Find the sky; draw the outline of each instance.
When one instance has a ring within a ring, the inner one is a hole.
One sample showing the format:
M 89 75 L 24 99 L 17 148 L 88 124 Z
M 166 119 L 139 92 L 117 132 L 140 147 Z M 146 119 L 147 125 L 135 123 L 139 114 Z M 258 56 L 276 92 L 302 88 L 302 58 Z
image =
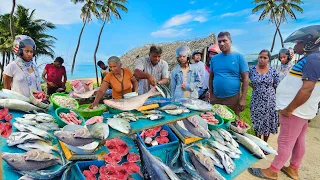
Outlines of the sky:
M 159 1 L 143 0 L 138 0 L 132 1 L 128 0 L 126 6 L 128 9 L 128 13 L 120 12 L 123 20 L 113 19 L 110 24 L 106 24 L 101 39 L 99 50 L 97 54 L 98 59 L 106 61 L 108 57 L 114 55 L 119 56 L 136 47 L 151 43 L 162 43 L 206 37 L 212 33 L 217 34 L 221 31 L 230 31 L 233 43 L 233 49 L 243 54 L 248 54 L 257 53 L 263 49 L 270 49 L 274 33 L 276 28 L 274 24 L 270 24 L 268 20 L 258 21 L 260 13 L 252 14 L 252 10 L 255 6 L 251 0 L 226 0 L 222 1 L 214 0 L 163 0 Z M 47 20 L 55 24 L 57 28 L 48 32 L 57 38 L 54 50 L 56 56 L 61 56 L 66 60 L 65 66 L 71 66 L 72 58 L 74 53 L 81 28 L 83 24 L 80 18 L 80 11 L 82 4 L 75 4 L 68 0 L 17 0 L 17 4 L 23 5 L 25 8 L 36 9 L 35 13 L 35 17 Z M 280 29 L 283 37 L 285 38 L 296 30 L 302 27 L 315 24 L 320 24 L 320 18 L 318 9 L 320 9 L 319 0 L 305 0 L 301 6 L 304 10 L 303 14 L 296 12 L 297 20 L 292 20 L 288 18 L 287 22 L 281 25 Z M 85 28 L 83 33 L 79 50 L 77 57 L 77 64 L 85 62 L 93 62 L 93 55 L 99 33 L 102 23 L 94 18 Z M 11 9 L 11 0 L 5 0 L 0 7 L 0 14 L 9 13 Z M 281 48 L 280 39 L 276 38 L 275 53 Z M 50 58 L 40 57 L 39 60 L 44 62 L 51 61 Z

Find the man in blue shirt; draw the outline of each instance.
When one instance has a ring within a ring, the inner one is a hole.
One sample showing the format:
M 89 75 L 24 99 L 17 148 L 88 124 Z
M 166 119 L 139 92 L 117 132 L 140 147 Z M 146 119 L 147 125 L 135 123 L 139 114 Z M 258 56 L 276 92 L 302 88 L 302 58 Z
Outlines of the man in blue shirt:
M 246 105 L 246 96 L 248 88 L 249 80 L 248 70 L 249 72 L 248 64 L 245 59 L 244 56 L 236 52 L 232 52 L 231 49 L 232 42 L 230 32 L 220 32 L 218 36 L 218 43 L 219 47 L 222 52 L 215 56 L 211 59 L 210 68 L 209 87 L 210 99 L 212 104 L 220 104 L 228 106 L 230 108 L 239 116 L 240 112 L 243 111 Z

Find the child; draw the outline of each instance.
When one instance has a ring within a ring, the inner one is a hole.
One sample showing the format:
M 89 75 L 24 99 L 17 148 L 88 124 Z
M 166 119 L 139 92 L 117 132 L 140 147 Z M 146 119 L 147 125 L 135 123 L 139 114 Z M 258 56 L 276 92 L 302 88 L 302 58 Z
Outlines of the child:
M 176 54 L 177 60 L 179 64 L 172 70 L 171 75 L 171 90 L 173 97 L 173 101 L 177 100 L 181 98 L 198 98 L 198 92 L 199 88 L 201 85 L 201 81 L 199 72 L 195 66 L 190 64 L 191 52 L 190 48 L 187 46 L 181 46 L 176 50 Z

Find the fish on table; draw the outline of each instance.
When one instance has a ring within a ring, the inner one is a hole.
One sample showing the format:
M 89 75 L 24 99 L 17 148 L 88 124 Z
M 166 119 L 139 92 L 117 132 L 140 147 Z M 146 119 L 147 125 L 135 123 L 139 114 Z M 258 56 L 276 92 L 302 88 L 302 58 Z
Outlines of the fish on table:
M 14 110 L 26 112 L 34 112 L 41 111 L 46 112 L 46 110 L 44 109 L 42 109 L 27 102 L 21 100 L 15 99 L 0 99 L 0 107 L 5 107 L 11 110 Z
M 129 122 L 126 120 L 122 118 L 108 118 L 107 123 L 108 125 L 114 129 L 126 134 L 127 134 L 131 131 L 131 127 Z
M 24 132 L 28 132 L 39 136 L 44 138 L 45 139 L 50 139 L 52 137 L 51 134 L 50 134 L 46 131 L 42 129 L 26 124 L 23 124 L 18 122 L 14 122 L 13 125 L 20 131 Z
M 188 121 L 190 120 L 183 120 L 183 122 L 185 126 L 188 131 L 196 136 L 203 138 L 209 138 L 211 137 L 207 130 L 205 130 L 205 128 L 201 126 L 201 125 L 197 127 L 193 126 L 193 124 Z
M 27 142 L 23 143 L 17 145 L 17 147 L 26 151 L 28 151 L 34 149 L 40 149 L 45 152 L 50 153 L 52 153 L 52 150 L 54 150 L 54 148 L 50 143 L 50 142 L 40 140 L 36 140 L 36 141 Z
M 89 132 L 93 138 L 101 139 L 104 140 L 102 139 L 107 139 L 109 135 L 109 128 L 108 124 L 99 122 L 96 123 L 92 125 L 87 126 L 89 130 Z
M 95 140 L 92 138 L 75 138 L 72 134 L 72 132 L 68 131 L 55 131 L 54 134 L 58 139 L 66 144 L 73 146 L 83 146 L 93 142 Z
M 44 139 L 38 136 L 31 133 L 23 132 L 13 132 L 6 140 L 8 146 L 12 146 L 27 142 L 38 140 L 44 140 Z
M 268 143 L 257 137 L 250 134 L 245 133 L 244 136 L 248 138 L 258 145 L 261 149 L 271 154 L 278 155 L 277 151 L 272 148 Z
M 15 99 L 20 100 L 25 102 L 30 103 L 30 98 L 29 98 L 14 91 L 6 89 L 2 89 L 0 92 L 0 99 Z
M 199 151 L 200 152 L 205 155 L 209 157 L 214 161 L 214 165 L 222 169 L 224 168 L 223 164 L 222 164 L 220 156 L 213 150 L 209 147 L 207 146 L 209 145 L 203 145 L 201 142 L 196 145 L 200 148 Z
M 189 109 L 200 111 L 208 112 L 212 111 L 212 106 L 211 104 L 206 102 L 199 99 L 189 98 L 182 98 L 180 99 L 179 100 L 180 104 L 185 107 Z
M 266 158 L 265 154 L 263 152 L 259 146 L 251 140 L 248 138 L 242 135 L 235 132 L 232 133 L 235 135 L 235 136 L 238 142 L 244 146 L 251 152 L 256 156 L 262 159 L 262 158 Z

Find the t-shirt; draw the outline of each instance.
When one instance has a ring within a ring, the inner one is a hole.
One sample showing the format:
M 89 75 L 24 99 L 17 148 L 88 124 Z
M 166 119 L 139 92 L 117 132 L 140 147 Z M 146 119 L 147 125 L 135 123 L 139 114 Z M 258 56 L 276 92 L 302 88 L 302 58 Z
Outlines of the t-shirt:
M 16 92 L 27 97 L 30 97 L 30 90 L 36 90 L 41 91 L 41 89 L 37 89 L 37 81 L 40 81 L 40 79 L 37 79 L 34 72 L 30 73 L 30 78 L 31 76 L 32 83 L 31 87 L 27 88 L 25 88 L 29 86 L 28 83 L 26 75 L 22 70 L 16 63 L 17 62 L 13 61 L 6 66 L 4 70 L 4 74 L 13 78 L 12 80 L 11 89 L 11 90 Z
M 120 78 L 119 80 L 114 76 L 115 75 L 111 72 L 107 74 L 103 80 L 107 82 L 111 86 L 112 90 L 112 97 L 115 99 L 122 99 L 122 84 Z M 123 94 L 126 94 L 132 92 L 133 85 L 131 81 L 131 79 L 133 76 L 133 74 L 130 69 L 126 68 L 123 68 Z
M 102 69 L 100 69 L 101 75 L 103 79 L 109 72 L 109 68 L 108 66 L 106 70 Z
M 66 73 L 65 67 L 64 66 L 58 67 L 56 67 L 52 64 L 47 64 L 45 67 L 46 72 L 47 70 L 47 80 L 50 82 L 52 82 L 59 87 L 61 87 L 63 83 L 62 79 L 63 75 L 67 74 Z
M 206 76 L 206 72 L 207 74 L 205 64 L 201 61 L 198 62 L 193 64 L 198 70 L 200 75 L 201 81 L 201 88 L 205 89 L 208 88 L 208 80 Z
M 224 98 L 231 97 L 239 93 L 240 91 L 241 77 L 241 73 L 249 71 L 248 64 L 245 59 L 244 56 L 236 52 L 231 52 L 230 54 L 226 54 L 220 53 L 216 55 L 211 59 L 210 68 L 210 72 L 214 73 L 213 85 L 214 93 L 218 98 Z
M 320 52 L 315 52 L 306 56 L 300 60 L 295 64 L 287 75 L 280 83 L 277 89 L 276 94 L 277 110 L 281 110 L 285 108 L 290 104 L 297 94 L 303 84 L 303 80 L 308 80 L 316 82 L 315 88 L 314 88 L 310 97 L 305 103 L 294 110 L 292 114 L 303 119 L 313 119 L 316 115 L 318 108 L 318 104 L 320 101 Z
M 164 78 L 169 78 L 168 65 L 167 61 L 161 60 L 157 65 L 153 66 L 149 57 L 146 57 L 146 58 L 138 60 L 136 63 L 136 65 L 135 69 L 138 69 L 153 76 L 157 82 Z M 147 93 L 151 88 L 149 83 L 147 79 L 140 79 L 139 81 L 139 85 L 138 89 L 139 95 Z

